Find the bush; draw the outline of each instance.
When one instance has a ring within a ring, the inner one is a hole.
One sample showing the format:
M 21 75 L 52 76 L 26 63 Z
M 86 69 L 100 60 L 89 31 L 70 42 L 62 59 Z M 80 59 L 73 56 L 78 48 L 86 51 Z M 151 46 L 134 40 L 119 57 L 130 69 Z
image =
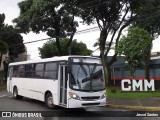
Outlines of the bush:
M 116 89 L 111 89 L 112 94 L 113 93 L 116 93 L 117 92 Z

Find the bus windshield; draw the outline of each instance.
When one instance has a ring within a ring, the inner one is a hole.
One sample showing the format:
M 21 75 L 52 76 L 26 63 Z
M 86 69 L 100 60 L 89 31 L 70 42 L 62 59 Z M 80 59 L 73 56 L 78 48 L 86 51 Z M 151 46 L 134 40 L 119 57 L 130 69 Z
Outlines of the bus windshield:
M 88 91 L 97 91 L 104 90 L 105 88 L 105 82 L 103 74 L 103 67 L 102 65 L 94 64 L 84 64 L 80 63 L 82 64 L 72 64 L 71 67 L 71 73 L 70 88 L 75 90 Z

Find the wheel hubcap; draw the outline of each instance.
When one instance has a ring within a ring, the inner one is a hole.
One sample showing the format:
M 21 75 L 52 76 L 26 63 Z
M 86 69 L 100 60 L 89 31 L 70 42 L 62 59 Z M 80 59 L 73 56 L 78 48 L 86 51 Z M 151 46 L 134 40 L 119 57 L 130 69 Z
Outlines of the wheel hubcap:
M 53 106 L 53 100 L 51 96 L 48 98 L 48 104 L 49 106 Z
M 14 92 L 14 97 L 18 96 L 17 95 L 17 92 L 15 90 Z

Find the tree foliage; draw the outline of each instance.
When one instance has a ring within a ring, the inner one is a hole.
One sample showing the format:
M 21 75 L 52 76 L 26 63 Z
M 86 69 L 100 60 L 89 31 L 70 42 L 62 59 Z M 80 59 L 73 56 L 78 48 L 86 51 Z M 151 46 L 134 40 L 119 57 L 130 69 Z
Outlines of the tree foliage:
M 55 56 L 58 56 L 58 51 L 56 46 L 56 42 L 54 41 L 50 41 L 46 43 L 41 47 L 43 48 L 39 48 L 39 53 L 42 59 L 43 58 L 47 58 Z M 72 44 L 71 42 L 71 46 L 69 50 L 68 52 L 67 50 L 67 54 L 64 55 L 70 55 L 68 54 L 73 55 L 89 55 L 91 54 L 91 50 L 88 50 L 86 45 L 85 44 L 81 42 L 77 42 L 76 40 L 73 40 Z M 61 38 L 60 43 L 62 47 L 62 48 L 66 48 L 65 47 L 67 44 L 69 40 L 70 39 L 64 38 L 66 39 L 62 39 Z M 65 49 L 62 49 L 62 52 L 65 52 Z
M 0 38 L 0 52 L 1 56 L 0 61 L 1 64 L 2 54 L 6 54 L 8 49 L 8 47 L 5 41 L 3 41 L 1 35 Z M 4 14 L 0 14 L 0 33 L 1 31 L 1 30 L 4 26 L 5 15 Z
M 125 56 L 125 60 L 129 62 L 128 63 L 131 67 L 132 73 L 134 73 L 135 68 L 139 65 L 140 65 L 140 63 L 144 66 L 146 66 L 145 62 L 146 58 L 146 55 L 148 52 L 147 48 L 151 46 L 152 42 L 152 38 L 153 39 L 149 33 L 143 29 L 136 27 L 132 28 L 131 27 L 128 31 L 128 32 L 127 36 L 122 36 L 121 40 L 119 42 L 118 46 L 116 50 L 120 55 L 124 55 Z M 134 74 L 132 74 L 132 78 L 133 76 Z
M 56 46 L 58 51 L 58 55 L 62 55 L 66 54 L 71 43 L 74 35 L 76 31 L 76 26 L 77 28 L 78 24 L 74 19 L 74 14 L 72 14 L 68 11 L 68 7 L 67 7 L 63 4 L 62 0 L 47 0 L 49 1 L 43 0 L 27 0 L 23 1 L 18 4 L 20 9 L 20 16 L 12 21 L 16 23 L 16 27 L 20 28 L 20 31 L 24 33 L 28 33 L 31 31 L 36 32 L 34 33 L 39 33 L 40 31 L 48 33 L 46 34 L 51 37 L 56 39 Z M 64 51 L 61 49 L 64 49 L 61 45 L 60 42 L 60 38 L 69 38 L 69 40 L 67 44 Z
M 141 0 L 141 1 L 138 8 L 133 12 L 138 15 L 137 16 L 137 17 L 133 25 L 136 26 L 137 26 L 146 30 L 151 34 L 153 38 L 157 38 L 159 36 L 160 32 L 160 20 L 159 22 L 160 14 L 160 1 L 158 0 Z
M 2 54 L 6 54 L 8 49 L 8 46 L 6 42 L 2 40 L 0 40 L 0 53 Z
M 2 58 L 3 54 L 6 54 L 8 49 L 8 47 L 7 43 L 1 40 L 0 41 L 0 68 L 1 66 Z
M 16 29 L 13 28 L 13 26 L 5 24 L 4 25 L 5 16 L 4 14 L 0 14 L 0 38 L 3 42 L 7 43 L 9 54 L 11 62 L 12 60 L 13 62 L 14 58 L 18 56 L 18 54 L 22 53 L 23 51 L 24 53 L 24 50 L 23 37 L 18 33 Z
M 160 20 L 159 22 L 160 14 L 160 1 L 158 0 L 141 0 L 140 5 L 139 3 L 139 7 L 137 7 L 137 8 L 134 12 L 134 14 L 137 14 L 137 16 L 133 25 L 133 26 L 137 26 L 144 29 L 150 33 L 152 35 L 153 39 L 153 40 L 159 36 L 160 34 Z M 147 79 L 151 78 L 149 77 L 150 73 L 149 75 L 150 71 L 149 73 L 150 67 L 149 69 L 150 60 L 152 45 L 151 46 L 147 48 L 148 52 L 149 53 L 144 54 L 146 55 L 146 59 L 145 64 L 146 64 L 145 69 L 145 78 Z

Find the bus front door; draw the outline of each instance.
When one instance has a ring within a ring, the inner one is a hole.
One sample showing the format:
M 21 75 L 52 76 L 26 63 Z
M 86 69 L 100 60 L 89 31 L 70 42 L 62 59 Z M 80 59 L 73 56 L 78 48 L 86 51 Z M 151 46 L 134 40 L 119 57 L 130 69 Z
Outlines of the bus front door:
M 13 72 L 13 68 L 10 68 L 9 73 L 9 77 L 7 81 L 7 87 L 8 85 L 7 89 L 8 87 L 8 92 L 12 92 L 12 78 Z
M 68 77 L 67 72 L 67 66 L 65 65 L 61 65 L 60 68 L 60 105 L 65 106 L 67 105 L 67 81 Z

